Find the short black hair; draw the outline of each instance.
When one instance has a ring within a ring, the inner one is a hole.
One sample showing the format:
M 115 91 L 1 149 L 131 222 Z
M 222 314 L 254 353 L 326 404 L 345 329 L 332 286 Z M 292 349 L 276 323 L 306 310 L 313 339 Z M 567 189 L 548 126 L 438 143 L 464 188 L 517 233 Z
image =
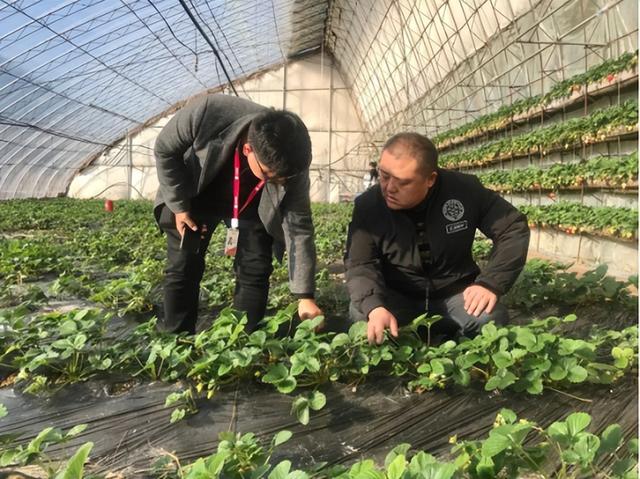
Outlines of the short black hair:
M 397 145 L 401 145 L 407 148 L 409 155 L 417 160 L 421 171 L 425 177 L 436 171 L 437 167 L 438 154 L 437 149 L 430 139 L 423 135 L 413 132 L 401 132 L 390 137 L 383 146 L 383 150 L 393 150 Z
M 311 142 L 308 130 L 298 115 L 288 111 L 271 109 L 258 114 L 251 122 L 247 135 L 247 141 L 254 150 L 259 161 L 272 171 L 278 177 L 282 178 L 299 174 L 308 168 L 311 162 Z

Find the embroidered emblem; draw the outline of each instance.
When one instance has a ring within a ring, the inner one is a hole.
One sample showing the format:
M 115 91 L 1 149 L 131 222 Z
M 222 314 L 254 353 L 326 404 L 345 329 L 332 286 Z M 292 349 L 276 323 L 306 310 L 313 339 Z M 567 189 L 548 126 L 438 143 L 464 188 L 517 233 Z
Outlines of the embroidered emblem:
M 451 223 L 447 225 L 446 226 L 446 230 L 447 234 L 451 234 L 468 229 L 468 223 L 465 219 L 464 221 L 460 221 L 455 223 Z
M 464 207 L 462 203 L 458 200 L 454 199 L 450 199 L 443 204 L 442 212 L 445 218 L 450 221 L 457 221 L 464 216 Z

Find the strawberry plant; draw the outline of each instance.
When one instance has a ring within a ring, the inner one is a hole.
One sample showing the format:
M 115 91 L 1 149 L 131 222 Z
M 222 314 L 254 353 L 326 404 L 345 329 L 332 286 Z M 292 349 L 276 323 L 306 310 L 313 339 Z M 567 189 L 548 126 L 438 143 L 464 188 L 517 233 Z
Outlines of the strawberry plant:
M 479 147 L 459 152 L 442 155 L 439 160 L 440 166 L 450 168 L 487 165 L 498 160 L 527 155 L 531 153 L 546 155 L 551 149 L 567 149 L 581 143 L 590 144 L 606 140 L 609 135 L 637 130 L 638 116 L 638 110 L 637 101 L 629 100 L 619 106 L 614 106 L 594 112 L 590 115 L 561 122 L 520 135 L 486 143 Z
M 637 237 L 638 221 L 638 213 L 635 209 L 620 207 L 590 207 L 577 203 L 559 202 L 554 204 L 541 206 L 525 205 L 518 207 L 527 216 L 529 223 L 541 227 L 551 227 L 560 229 L 570 234 L 585 233 L 603 236 L 610 236 L 625 239 L 631 239 Z
M 371 459 L 362 459 L 348 466 L 320 463 L 308 470 L 292 470 L 292 461 L 286 460 L 270 465 L 269 460 L 275 447 L 290 439 L 292 435 L 289 431 L 281 431 L 275 435 L 266 449 L 252 433 L 243 434 L 221 433 L 217 452 L 183 467 L 173 456 L 162 457 L 154 464 L 154 476 L 191 479 L 202 477 L 256 478 L 265 477 L 269 479 L 294 478 L 340 479 L 369 478 L 423 479 L 427 477 L 446 479 L 452 478 L 519 477 L 561 478 L 566 479 L 588 476 L 630 479 L 637 476 L 637 438 L 625 443 L 621 427 L 617 424 L 608 425 L 599 435 L 588 430 L 592 418 L 584 412 L 574 412 L 564 419 L 543 427 L 532 421 L 518 418 L 512 410 L 502 409 L 498 414 L 487 436 L 481 439 L 460 439 L 456 436 L 450 437 L 451 451 L 446 459 L 437 458 L 425 451 L 414 451 L 410 444 L 399 444 L 388 453 L 383 464 L 378 465 Z
M 614 74 L 637 67 L 638 57 L 637 52 L 627 52 L 615 59 L 607 60 L 584 73 L 576 75 L 555 85 L 547 94 L 535 96 L 517 101 L 509 105 L 501 106 L 496 112 L 481 116 L 473 121 L 449 130 L 435 136 L 433 140 L 437 147 L 442 150 L 447 147 L 464 139 L 502 129 L 511 123 L 514 116 L 525 113 L 533 108 L 546 106 L 556 99 L 568 97 L 577 88 L 594 83 L 606 78 L 609 83 L 616 79 Z
M 540 168 L 532 167 L 510 170 L 495 170 L 477 175 L 482 183 L 489 188 L 502 192 L 521 192 L 535 190 L 558 190 L 581 186 L 626 188 L 632 185 L 637 185 L 638 169 L 638 162 L 637 151 L 632 154 L 621 157 L 608 157 L 602 156 L 584 162 L 567 164 L 555 164 L 548 168 Z

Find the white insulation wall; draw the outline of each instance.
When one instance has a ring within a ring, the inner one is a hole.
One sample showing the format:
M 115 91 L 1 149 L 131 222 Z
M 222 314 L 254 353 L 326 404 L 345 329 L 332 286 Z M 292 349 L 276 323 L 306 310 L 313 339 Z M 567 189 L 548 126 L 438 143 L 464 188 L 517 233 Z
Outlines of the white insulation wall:
M 362 178 L 366 170 L 364 163 L 361 171 L 347 170 L 345 161 L 352 149 L 362 141 L 363 134 L 361 124 L 348 91 L 330 57 L 320 53 L 290 63 L 276 70 L 265 72 L 235 86 L 240 96 L 266 106 L 285 109 L 298 113 L 308 127 L 312 141 L 313 157 L 311 169 L 311 196 L 313 201 L 325 201 L 334 202 L 351 197 L 352 193 L 362 189 Z M 153 146 L 158 133 L 171 116 L 167 116 L 141 131 L 129 136 L 104 153 L 76 176 L 69 187 L 68 197 L 89 198 L 97 197 L 114 199 L 139 198 L 152 199 L 155 195 L 158 185 L 153 154 Z

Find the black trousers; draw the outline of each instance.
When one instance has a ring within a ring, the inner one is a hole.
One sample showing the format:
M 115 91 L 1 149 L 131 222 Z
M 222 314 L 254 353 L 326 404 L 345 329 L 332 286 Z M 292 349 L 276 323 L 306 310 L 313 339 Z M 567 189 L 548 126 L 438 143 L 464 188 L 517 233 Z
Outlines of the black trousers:
M 205 222 L 209 229 L 200 245 L 200 251 L 196 254 L 180 249 L 181 236 L 175 227 L 175 218 L 171 224 L 173 215 L 165 205 L 160 225 L 167 236 L 167 265 L 165 270 L 164 291 L 164 317 L 159 325 L 161 329 L 166 331 L 195 333 L 199 300 L 200 284 L 205 268 L 205 256 L 212 234 L 222 218 L 208 218 Z M 233 307 L 246 313 L 248 319 L 247 330 L 252 331 L 265 314 L 269 288 L 269 278 L 272 272 L 272 253 L 273 239 L 266 231 L 261 222 L 257 221 L 242 221 L 240 225 L 237 251 L 234 261 L 234 270 L 236 278 Z
M 386 302 L 385 306 L 397 319 L 399 326 L 409 325 L 416 318 L 426 312 L 431 315 L 442 315 L 442 320 L 435 323 L 431 330 L 434 336 L 441 336 L 449 338 L 459 336 L 465 336 L 471 338 L 479 334 L 483 326 L 491 321 L 500 326 L 509 324 L 509 314 L 507 309 L 502 303 L 498 302 L 491 313 L 482 313 L 478 318 L 467 313 L 464 307 L 464 298 L 462 292 L 445 298 L 437 299 L 430 299 L 428 311 L 424 300 L 406 296 L 400 292 L 389 289 L 386 293 Z M 365 316 L 354 304 L 350 302 L 350 318 L 352 322 L 368 320 Z

